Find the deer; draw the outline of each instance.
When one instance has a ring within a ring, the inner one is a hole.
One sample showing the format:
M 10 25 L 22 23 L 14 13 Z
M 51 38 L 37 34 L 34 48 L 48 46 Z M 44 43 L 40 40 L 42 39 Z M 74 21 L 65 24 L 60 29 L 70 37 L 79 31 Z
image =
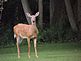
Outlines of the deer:
M 36 18 L 39 14 L 39 12 L 38 12 L 34 15 L 29 14 L 31 13 L 26 13 L 26 14 L 29 18 L 30 16 L 31 24 L 26 24 L 20 23 L 14 26 L 13 29 L 14 34 L 14 38 L 16 38 L 16 42 L 17 48 L 18 58 L 20 58 L 20 49 L 19 44 L 20 46 L 21 40 L 22 40 L 26 38 L 28 43 L 28 56 L 30 59 L 30 39 L 34 38 L 33 39 L 34 43 L 35 55 L 38 59 L 37 51 L 37 47 L 36 49 L 37 44 L 37 40 L 38 30 L 36 24 Z

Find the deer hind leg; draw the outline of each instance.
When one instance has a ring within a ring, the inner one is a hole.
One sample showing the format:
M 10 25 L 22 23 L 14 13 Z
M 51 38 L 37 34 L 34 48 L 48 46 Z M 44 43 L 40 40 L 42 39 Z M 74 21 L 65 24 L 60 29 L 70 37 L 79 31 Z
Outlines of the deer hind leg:
M 30 38 L 27 38 L 28 44 L 28 56 L 30 59 Z
M 38 58 L 37 51 L 36 44 L 37 46 L 37 38 L 34 38 L 34 44 L 35 54 L 36 58 Z
M 18 58 L 20 58 L 20 51 L 19 42 L 20 38 L 18 37 L 16 37 L 17 41 L 16 45 L 17 43 L 17 46 Z

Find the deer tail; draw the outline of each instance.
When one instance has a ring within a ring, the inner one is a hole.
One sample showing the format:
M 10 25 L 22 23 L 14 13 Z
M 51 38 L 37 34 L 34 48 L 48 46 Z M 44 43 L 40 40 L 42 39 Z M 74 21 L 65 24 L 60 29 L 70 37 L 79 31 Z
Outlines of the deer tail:
M 14 34 L 14 38 L 16 38 L 16 34 Z
M 22 43 L 22 39 L 19 35 L 18 40 L 18 44 L 21 44 Z M 16 38 L 16 34 L 14 34 L 14 38 Z

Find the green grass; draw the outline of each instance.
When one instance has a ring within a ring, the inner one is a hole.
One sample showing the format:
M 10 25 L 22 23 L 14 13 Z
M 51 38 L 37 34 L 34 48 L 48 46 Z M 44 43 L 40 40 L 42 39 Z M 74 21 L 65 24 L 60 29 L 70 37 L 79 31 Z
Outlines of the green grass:
M 31 47 L 31 57 L 32 58 L 28 59 L 27 52 L 27 45 L 22 45 L 21 48 L 21 57 L 19 60 L 17 57 L 17 51 L 16 46 L 12 47 L 4 48 L 0 48 L 0 61 L 81 61 L 81 44 L 73 43 L 58 43 L 56 44 L 52 43 L 50 44 L 39 44 L 38 47 L 38 54 L 39 58 L 36 58 L 34 55 L 34 49 L 32 44 Z

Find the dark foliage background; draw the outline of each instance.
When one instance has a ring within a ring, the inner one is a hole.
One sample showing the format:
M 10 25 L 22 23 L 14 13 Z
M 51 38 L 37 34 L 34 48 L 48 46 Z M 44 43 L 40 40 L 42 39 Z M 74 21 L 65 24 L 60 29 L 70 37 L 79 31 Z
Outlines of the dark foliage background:
M 53 0 L 55 1 L 54 4 L 54 10 L 55 8 L 53 15 L 54 16 L 52 22 L 53 20 L 53 23 L 51 27 L 50 24 L 50 20 L 51 22 L 49 15 L 50 17 L 49 13 L 50 15 L 49 11 L 50 13 L 49 5 L 50 7 L 49 0 L 44 0 L 43 3 L 43 28 L 42 32 L 38 25 L 37 26 L 39 30 L 38 41 L 38 43 L 42 43 L 41 42 L 45 43 L 49 42 L 47 43 L 52 43 L 52 42 L 56 43 L 60 43 L 73 42 L 77 43 L 80 42 L 80 32 L 78 31 L 74 32 L 71 27 L 69 21 L 67 14 L 65 5 L 64 0 Z M 3 47 L 11 45 L 13 46 L 16 42 L 14 38 L 13 37 L 13 26 L 17 24 L 18 23 L 27 23 L 27 21 L 25 17 L 22 5 L 20 0 L 8 0 L 8 2 L 4 3 L 4 8 L 2 16 L 2 19 L 0 21 L 0 46 Z M 38 6 L 36 5 L 38 5 L 36 1 L 34 0 L 29 0 L 29 5 L 33 14 L 37 12 L 38 10 Z M 77 6 L 78 2 L 77 4 L 76 0 L 70 0 L 71 2 L 72 7 L 74 16 L 74 19 L 78 20 L 77 19 Z M 78 25 L 77 21 L 75 21 L 77 25 L 78 27 Z

